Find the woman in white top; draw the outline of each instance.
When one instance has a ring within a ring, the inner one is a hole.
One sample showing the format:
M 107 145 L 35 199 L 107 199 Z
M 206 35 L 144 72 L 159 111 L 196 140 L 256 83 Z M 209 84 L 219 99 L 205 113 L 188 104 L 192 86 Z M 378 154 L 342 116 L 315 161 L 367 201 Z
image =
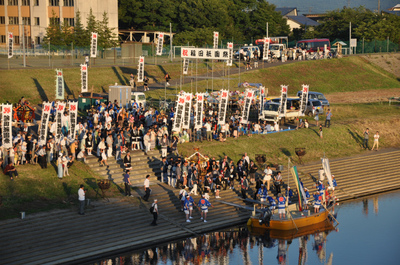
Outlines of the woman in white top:
M 378 130 L 374 136 L 374 143 L 372 148 L 371 151 L 375 148 L 375 144 L 376 146 L 376 151 L 378 151 L 379 145 L 379 136 L 380 138 Z

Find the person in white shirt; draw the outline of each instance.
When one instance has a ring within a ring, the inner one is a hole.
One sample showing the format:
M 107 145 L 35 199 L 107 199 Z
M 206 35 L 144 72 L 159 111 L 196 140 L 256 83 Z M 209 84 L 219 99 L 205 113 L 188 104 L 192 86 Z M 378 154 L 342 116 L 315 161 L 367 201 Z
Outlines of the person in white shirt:
M 80 215 L 84 215 L 85 213 L 84 214 L 85 198 L 85 193 L 86 191 L 84 190 L 84 186 L 85 185 L 81 184 L 79 190 L 78 189 L 79 203 L 79 213 Z
M 207 140 L 208 141 L 212 141 L 212 137 L 211 124 L 212 123 L 208 122 L 203 126 L 206 128 Z
M 157 199 L 154 199 L 154 201 L 152 205 L 153 209 L 153 223 L 152 221 L 151 225 L 155 226 L 158 224 L 156 223 L 158 216 L 158 210 Z
M 107 157 L 105 150 L 103 148 L 101 155 L 101 159 L 102 159 L 100 163 L 100 166 L 102 166 L 106 165 L 108 168 Z
M 144 200 L 147 201 L 148 201 L 151 191 L 150 187 L 150 183 L 149 178 L 150 180 L 150 175 L 147 175 L 145 180 L 144 183 L 145 195 L 143 197 Z
M 267 183 L 267 189 L 269 192 L 270 188 L 270 181 L 272 177 L 272 173 L 273 173 L 270 167 L 271 166 L 267 166 L 267 167 L 264 171 L 265 175 L 263 179 L 263 182 L 264 186 L 266 181 Z
M 145 153 L 147 154 L 148 151 L 150 151 L 151 145 L 150 131 L 149 130 L 143 138 L 143 140 L 145 147 Z
M 374 143 L 372 148 L 371 151 L 375 148 L 375 144 L 376 146 L 376 151 L 378 151 L 379 145 L 379 138 L 380 136 L 378 130 L 374 136 Z

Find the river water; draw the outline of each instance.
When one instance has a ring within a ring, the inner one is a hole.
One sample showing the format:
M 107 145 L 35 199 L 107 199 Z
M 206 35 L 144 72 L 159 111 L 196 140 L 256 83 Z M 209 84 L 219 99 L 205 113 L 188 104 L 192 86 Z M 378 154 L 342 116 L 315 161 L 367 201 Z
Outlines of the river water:
M 272 235 L 255 235 L 250 233 L 244 225 L 216 232 L 212 232 L 196 238 L 190 238 L 143 250 L 118 255 L 91 262 L 90 264 L 114 264 L 118 265 L 141 264 L 221 264 L 247 265 L 252 264 L 381 264 L 389 265 L 400 264 L 400 191 L 374 196 L 341 204 L 335 208 L 339 225 L 333 230 L 321 232 L 316 232 L 289 240 L 274 239 Z

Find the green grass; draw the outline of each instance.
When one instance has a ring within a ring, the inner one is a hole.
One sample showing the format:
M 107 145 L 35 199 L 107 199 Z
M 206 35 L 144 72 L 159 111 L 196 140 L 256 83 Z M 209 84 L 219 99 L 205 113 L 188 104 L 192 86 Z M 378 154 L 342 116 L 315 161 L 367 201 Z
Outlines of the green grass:
M 302 84 L 309 84 L 312 91 L 317 91 L 327 94 L 337 92 L 395 88 L 400 88 L 399 80 L 384 70 L 371 64 L 360 57 L 353 56 L 340 59 L 297 62 L 246 73 L 241 65 L 241 74 L 225 76 L 231 78 L 228 86 L 228 80 L 205 80 L 184 85 L 182 90 L 195 92 L 225 89 L 238 89 L 237 84 L 244 81 L 261 83 L 268 88 L 270 95 L 279 95 L 280 85 L 285 84 L 289 85 L 289 95 L 295 95 L 300 88 Z M 0 102 L 16 102 L 23 96 L 33 103 L 38 104 L 45 100 L 55 100 L 55 71 L 50 69 L 19 69 L 17 70 L 0 70 Z M 116 83 L 125 85 L 129 83 L 130 72 L 136 74 L 136 67 L 116 67 L 101 67 L 89 68 L 89 89 L 93 88 L 93 92 L 108 92 L 108 86 Z M 172 84 L 178 83 L 181 75 L 181 62 L 176 62 L 159 65 L 145 65 L 145 74 L 157 82 L 164 82 L 163 77 L 167 71 L 172 77 Z M 80 92 L 80 68 L 65 68 L 64 73 L 66 98 L 77 98 Z M 196 64 L 192 63 L 188 75 L 207 74 L 211 77 L 211 63 L 198 63 L 196 71 Z M 164 96 L 164 89 L 146 92 L 148 97 L 158 99 Z M 227 70 L 223 63 L 214 63 L 214 71 Z M 175 94 L 181 87 L 169 87 L 167 94 Z M 238 62 L 232 68 L 238 68 Z
M 300 147 L 306 148 L 307 153 L 303 158 L 304 163 L 316 161 L 325 154 L 328 158 L 336 158 L 356 155 L 365 152 L 362 147 L 363 132 L 367 127 L 370 128 L 371 139 L 376 130 L 381 131 L 380 148 L 391 147 L 400 147 L 400 141 L 397 130 L 400 125 L 400 108 L 397 106 L 391 106 L 380 104 L 356 104 L 351 106 L 342 106 L 336 105 L 332 106 L 333 115 L 331 128 L 323 128 L 323 139 L 320 139 L 317 126 L 313 126 L 308 129 L 301 129 L 288 132 L 274 133 L 263 135 L 253 135 L 252 137 L 242 136 L 237 139 L 229 138 L 224 144 L 216 141 L 199 143 L 200 142 L 182 144 L 178 147 L 182 155 L 187 156 L 192 155 L 194 147 L 199 147 L 201 153 L 221 159 L 225 154 L 236 162 L 246 151 L 251 159 L 255 159 L 255 154 L 265 154 L 267 159 L 267 163 L 274 164 L 278 163 L 287 165 L 288 157 L 291 157 L 296 164 L 298 159 L 295 153 L 295 148 Z M 315 125 L 315 120 L 310 120 L 311 125 Z M 324 123 L 324 117 L 320 117 L 320 122 Z
M 0 219 L 5 219 L 19 216 L 19 212 L 23 211 L 27 213 L 32 213 L 45 210 L 69 208 L 77 208 L 78 196 L 77 194 L 80 184 L 84 184 L 87 191 L 86 198 L 95 199 L 101 198 L 101 191 L 97 186 L 97 178 L 88 166 L 80 162 L 75 162 L 69 170 L 70 176 L 65 177 L 61 180 L 58 179 L 56 168 L 50 165 L 45 169 L 41 169 L 39 165 L 24 165 L 16 167 L 19 175 L 14 181 L 10 181 L 8 176 L 1 174 L 0 181 L 0 193 L 3 203 L 0 207 Z M 117 186 L 111 185 L 110 191 L 107 191 L 107 196 L 111 197 L 116 196 L 120 198 L 121 194 Z

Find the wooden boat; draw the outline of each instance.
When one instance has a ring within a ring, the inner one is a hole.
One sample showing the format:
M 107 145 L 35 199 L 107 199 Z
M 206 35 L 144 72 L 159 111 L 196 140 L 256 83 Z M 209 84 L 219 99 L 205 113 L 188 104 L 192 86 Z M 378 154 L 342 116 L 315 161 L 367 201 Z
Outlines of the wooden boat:
M 289 205 L 286 209 L 286 217 L 283 219 L 279 219 L 279 215 L 273 215 L 269 209 L 263 212 L 257 216 L 255 211 L 253 211 L 252 215 L 249 219 L 247 224 L 251 229 L 258 228 L 262 229 L 284 231 L 293 230 L 297 230 L 306 227 L 315 225 L 323 222 L 328 219 L 328 215 L 333 215 L 329 212 L 335 206 L 335 201 L 330 201 L 329 205 L 326 209 L 322 204 L 318 213 L 312 213 L 309 211 L 303 211 L 302 205 L 304 205 L 303 201 L 305 196 L 304 195 L 304 191 L 301 185 L 298 175 L 296 166 L 293 166 L 290 171 L 291 171 L 295 183 L 298 191 L 298 205 Z
M 318 224 L 324 222 L 328 217 L 330 210 L 333 206 L 327 208 L 327 210 L 321 208 L 319 213 L 314 213 L 304 212 L 293 210 L 288 209 L 288 213 L 285 219 L 280 219 L 278 214 L 265 217 L 265 214 L 255 215 L 254 214 L 248 219 L 247 225 L 252 228 L 259 228 L 271 230 L 296 230 L 301 228 Z
M 324 221 L 316 224 L 303 227 L 299 228 L 298 230 L 294 229 L 290 230 L 267 230 L 263 227 L 249 227 L 249 230 L 252 235 L 261 236 L 267 234 L 270 238 L 277 239 L 292 240 L 299 237 L 316 233 L 323 232 L 331 231 L 335 229 L 335 227 L 332 221 L 328 219 Z

